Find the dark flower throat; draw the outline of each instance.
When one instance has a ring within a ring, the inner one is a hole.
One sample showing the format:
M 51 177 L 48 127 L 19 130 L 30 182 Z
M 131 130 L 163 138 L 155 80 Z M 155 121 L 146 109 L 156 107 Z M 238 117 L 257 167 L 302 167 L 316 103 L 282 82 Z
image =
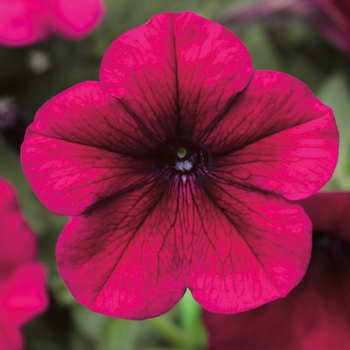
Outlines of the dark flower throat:
M 178 174 L 179 175 L 185 175 L 204 176 L 208 174 L 210 166 L 209 155 L 206 149 L 202 147 L 193 141 L 185 138 L 175 138 L 177 139 L 172 139 L 161 145 L 155 150 L 155 163 L 158 170 L 169 176 Z

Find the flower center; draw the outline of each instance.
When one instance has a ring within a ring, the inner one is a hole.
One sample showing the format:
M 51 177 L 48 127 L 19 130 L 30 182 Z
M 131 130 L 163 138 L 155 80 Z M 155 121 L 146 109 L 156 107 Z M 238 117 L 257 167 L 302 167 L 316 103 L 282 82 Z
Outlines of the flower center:
M 186 156 L 187 150 L 183 147 L 179 147 L 177 151 L 177 156 L 180 158 L 184 158 Z
M 169 175 L 173 175 L 177 174 L 182 175 L 188 175 L 203 176 L 207 174 L 210 168 L 209 155 L 205 149 L 191 140 L 183 138 L 177 138 L 168 141 L 155 149 L 155 163 L 158 170 Z

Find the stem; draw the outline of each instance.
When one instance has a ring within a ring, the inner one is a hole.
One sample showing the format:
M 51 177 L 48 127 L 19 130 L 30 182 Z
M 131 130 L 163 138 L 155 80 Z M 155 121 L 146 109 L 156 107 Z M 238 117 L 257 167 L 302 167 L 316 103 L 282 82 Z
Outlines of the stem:
M 196 344 L 195 340 L 186 333 L 181 330 L 173 323 L 165 317 L 159 317 L 157 318 L 148 319 L 147 321 L 164 336 L 166 340 L 167 340 L 174 345 L 179 346 L 183 349 L 188 349 L 195 348 Z

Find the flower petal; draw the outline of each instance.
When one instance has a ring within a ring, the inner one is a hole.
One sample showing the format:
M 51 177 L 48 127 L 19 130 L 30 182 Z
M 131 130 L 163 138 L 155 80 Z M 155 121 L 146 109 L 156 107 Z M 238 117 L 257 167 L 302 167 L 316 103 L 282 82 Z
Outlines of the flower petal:
M 46 12 L 45 6 L 39 1 L 11 0 L 0 0 L 0 11 L 1 15 L 0 26 L 0 44 L 11 46 L 17 46 L 28 45 L 46 38 L 48 33 L 45 27 L 44 19 Z
M 94 29 L 101 19 L 104 12 L 104 3 L 100 0 L 52 0 L 48 1 L 47 5 L 50 10 L 49 24 L 53 29 L 53 31 L 61 35 L 70 39 L 79 39 Z
M 42 313 L 46 308 L 48 303 L 45 280 L 45 269 L 40 263 L 32 262 L 18 268 L 10 277 L 6 282 L 2 283 L 0 294 L 0 306 L 2 318 L 9 324 L 19 326 L 36 316 Z
M 248 188 L 275 192 L 291 200 L 301 199 L 314 193 L 322 187 L 330 178 L 336 165 L 338 153 L 338 132 L 331 109 L 322 104 L 310 91 L 305 84 L 292 77 L 282 73 L 261 71 L 255 73 L 254 78 L 249 86 L 236 102 L 227 116 L 208 136 L 205 142 L 212 148 L 213 166 L 218 176 Z
M 208 198 L 203 197 L 199 198 L 196 205 L 197 211 L 193 218 L 193 222 L 201 223 L 199 234 L 193 238 L 193 254 L 190 269 L 191 283 L 189 287 L 195 299 L 207 310 L 215 312 L 232 313 L 248 310 L 275 299 L 285 296 L 302 278 L 309 262 L 311 247 L 311 223 L 300 206 L 289 203 L 281 198 L 266 194 L 233 187 L 229 184 L 218 180 L 205 184 L 205 192 Z
M 34 234 L 26 223 L 19 209 L 15 192 L 11 185 L 6 181 L 0 177 L 0 262 L 0 275 L 9 273 L 15 268 L 36 258 L 37 250 L 37 242 Z
M 186 180 L 184 184 L 180 181 L 177 185 L 166 183 L 162 185 L 152 183 L 125 196 L 98 204 L 80 217 L 71 219 L 58 241 L 57 250 L 58 267 L 62 277 L 75 298 L 90 309 L 110 316 L 136 319 L 156 316 L 169 310 L 181 297 L 186 287 L 190 288 L 195 299 L 206 309 L 224 312 L 235 312 L 246 310 L 285 295 L 301 280 L 309 261 L 311 225 L 300 206 L 290 204 L 282 199 L 243 191 L 224 184 L 216 185 L 206 185 L 206 190 Z
M 231 103 L 237 93 L 246 87 L 252 76 L 252 64 L 248 51 L 234 34 L 222 26 L 189 12 L 179 14 L 169 13 L 153 16 L 148 23 L 127 32 L 114 41 L 104 56 L 101 67 L 101 83 L 107 92 L 121 100 L 134 115 L 142 120 L 150 131 L 163 137 L 188 136 L 198 138 L 204 129 L 211 128 L 219 114 Z
M 57 243 L 56 254 L 60 274 L 74 297 L 81 303 L 93 311 L 102 313 L 109 316 L 133 319 L 140 319 L 157 316 L 170 310 L 181 298 L 185 291 L 181 276 L 181 261 L 175 245 L 174 231 L 176 216 L 176 203 L 168 192 L 166 184 L 162 186 L 153 182 L 127 195 L 104 203 L 99 203 L 86 214 L 71 219 L 64 229 Z
M 322 234 L 327 233 L 331 236 L 335 236 L 350 241 L 350 217 L 349 213 L 350 203 L 350 192 L 320 192 L 312 196 L 303 200 L 299 201 L 299 203 L 303 208 L 312 221 L 314 234 L 320 233 Z
M 4 323 L 0 323 L 0 349 L 9 350 L 20 350 L 24 349 L 24 340 L 22 335 L 18 328 L 11 325 L 11 326 L 5 323 L 7 322 L 2 322 Z
M 350 305 L 350 272 L 349 245 L 343 243 L 339 240 L 335 240 L 328 246 L 314 246 L 310 265 L 305 277 L 297 287 L 285 298 L 274 301 L 259 308 L 242 313 L 233 315 L 214 314 L 204 311 L 204 320 L 209 332 L 209 349 L 214 350 L 259 350 L 263 349 L 276 350 L 293 350 L 297 349 L 310 350 L 350 349 L 350 324 L 348 312 Z
M 115 195 L 141 185 L 153 176 L 153 164 L 143 158 L 147 156 L 147 150 L 154 145 L 154 140 L 145 136 L 143 131 L 118 102 L 100 89 L 98 82 L 86 82 L 77 85 L 63 92 L 43 105 L 36 115 L 35 120 L 27 130 L 25 140 L 22 146 L 21 160 L 24 173 L 39 199 L 51 210 L 59 214 L 72 215 L 77 215 L 102 198 Z

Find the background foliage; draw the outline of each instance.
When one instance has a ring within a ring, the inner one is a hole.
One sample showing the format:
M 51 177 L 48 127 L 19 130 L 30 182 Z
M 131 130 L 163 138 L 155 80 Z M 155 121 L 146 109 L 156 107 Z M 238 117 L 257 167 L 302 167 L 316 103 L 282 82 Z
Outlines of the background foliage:
M 89 311 L 74 300 L 59 277 L 54 256 L 55 242 L 68 218 L 56 216 L 45 209 L 36 198 L 26 181 L 20 167 L 18 151 L 11 147 L 4 137 L 0 136 L 0 174 L 8 179 L 16 186 L 24 214 L 40 239 L 40 258 L 47 266 L 51 305 L 46 314 L 27 325 L 24 329 L 28 350 L 79 350 L 206 349 L 206 333 L 201 321 L 201 311 L 189 293 L 171 312 L 158 318 L 144 321 L 129 321 L 109 318 Z M 46 100 L 63 90 L 81 81 L 98 79 L 101 58 L 112 41 L 124 31 L 144 23 L 156 12 L 191 10 L 205 17 L 216 20 L 239 0 L 178 0 L 174 2 L 158 0 L 107 0 L 107 13 L 100 27 L 90 36 L 80 41 L 70 42 L 57 37 L 31 47 L 16 49 L 0 47 L 0 99 L 5 96 L 13 98 L 20 114 L 28 125 L 32 121 L 36 111 Z M 286 21 L 277 19 L 272 23 L 251 23 L 247 25 L 235 26 L 234 30 L 244 42 L 252 56 L 255 68 L 282 71 L 295 76 L 306 83 L 323 102 L 333 108 L 340 129 L 341 139 L 340 158 L 335 174 L 326 187 L 333 190 L 350 190 L 350 57 L 330 45 L 316 32 L 300 19 Z M 48 56 L 50 67 L 42 73 L 37 73 L 29 68 L 28 61 L 34 50 L 44 52 Z

